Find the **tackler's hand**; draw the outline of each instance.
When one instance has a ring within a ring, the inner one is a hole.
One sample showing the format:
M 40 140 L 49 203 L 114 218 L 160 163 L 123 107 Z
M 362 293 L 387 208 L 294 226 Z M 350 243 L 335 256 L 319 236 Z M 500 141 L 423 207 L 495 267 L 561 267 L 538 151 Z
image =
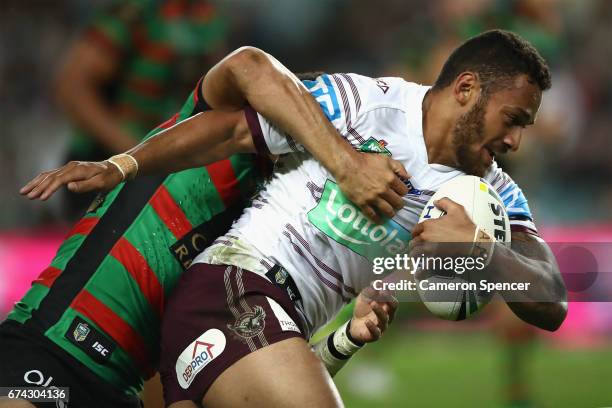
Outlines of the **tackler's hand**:
M 45 201 L 55 193 L 60 187 L 65 186 L 72 192 L 81 193 L 93 191 L 107 191 L 113 188 L 123 180 L 124 176 L 117 167 L 107 161 L 97 162 L 72 161 L 59 168 L 41 173 L 19 190 L 20 194 L 24 195 L 31 200 L 38 199 Z
M 357 205 L 365 215 L 373 221 L 379 223 L 383 217 L 393 217 L 398 210 L 404 206 L 402 197 L 409 192 L 404 182 L 410 177 L 401 163 L 383 154 L 363 153 L 355 152 L 352 160 L 346 162 L 339 174 L 334 174 L 340 188 L 347 198 Z

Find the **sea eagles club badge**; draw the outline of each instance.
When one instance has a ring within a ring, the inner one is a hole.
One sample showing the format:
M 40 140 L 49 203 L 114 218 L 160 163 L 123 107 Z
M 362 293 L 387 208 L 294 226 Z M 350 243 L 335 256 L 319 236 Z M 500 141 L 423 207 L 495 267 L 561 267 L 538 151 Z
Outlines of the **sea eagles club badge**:
M 233 325 L 226 325 L 230 330 L 239 336 L 245 338 L 250 338 L 256 336 L 262 332 L 265 327 L 265 320 L 266 314 L 264 309 L 260 306 L 254 306 L 252 311 L 243 313 L 238 317 Z

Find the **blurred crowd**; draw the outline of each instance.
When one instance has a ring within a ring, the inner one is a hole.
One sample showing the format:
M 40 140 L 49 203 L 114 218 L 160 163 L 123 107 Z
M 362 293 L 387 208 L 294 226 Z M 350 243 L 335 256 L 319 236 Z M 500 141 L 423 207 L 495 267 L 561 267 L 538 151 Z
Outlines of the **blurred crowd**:
M 612 139 L 612 2 L 605 0 L 399 0 L 229 0 L 208 2 L 184 0 L 89 0 L 28 1 L 4 0 L 0 16 L 0 119 L 2 131 L 0 155 L 0 193 L 2 197 L 0 228 L 6 229 L 56 224 L 66 220 L 66 197 L 54 198 L 50 204 L 30 203 L 16 195 L 19 186 L 42 170 L 60 165 L 68 159 L 89 159 L 127 147 L 175 111 L 202 74 L 224 54 L 242 45 L 255 45 L 271 53 L 296 72 L 320 70 L 331 72 L 356 72 L 371 76 L 401 76 L 413 82 L 432 83 L 449 52 L 465 38 L 490 28 L 507 28 L 528 38 L 549 62 L 553 73 L 553 88 L 545 95 L 536 126 L 525 132 L 519 153 L 500 160 L 526 192 L 539 224 L 597 223 L 612 220 L 612 158 L 610 146 Z M 103 95 L 104 109 L 82 112 L 91 101 L 71 100 L 70 94 L 87 95 L 87 82 L 79 82 L 71 69 L 89 63 Z M 83 49 L 84 38 L 93 49 Z

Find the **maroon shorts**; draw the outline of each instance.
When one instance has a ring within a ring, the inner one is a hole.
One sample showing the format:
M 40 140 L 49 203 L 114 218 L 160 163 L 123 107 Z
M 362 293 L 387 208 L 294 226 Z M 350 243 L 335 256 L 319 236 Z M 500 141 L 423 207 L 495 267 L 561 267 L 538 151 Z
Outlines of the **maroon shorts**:
M 162 327 L 160 372 L 164 390 L 164 397 L 167 405 L 182 400 L 192 400 L 199 404 L 209 387 L 222 372 L 244 356 L 270 344 L 293 337 L 303 337 L 305 332 L 298 314 L 288 294 L 278 286 L 257 274 L 237 267 L 195 263 L 183 274 L 166 305 Z

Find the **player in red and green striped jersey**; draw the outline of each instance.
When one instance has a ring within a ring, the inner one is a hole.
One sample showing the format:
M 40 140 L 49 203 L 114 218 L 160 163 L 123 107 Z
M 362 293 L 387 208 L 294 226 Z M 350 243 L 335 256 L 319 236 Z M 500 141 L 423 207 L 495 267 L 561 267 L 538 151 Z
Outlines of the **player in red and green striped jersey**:
M 228 228 L 255 190 L 255 184 L 262 174 L 256 164 L 256 155 L 236 155 L 208 166 L 163 176 L 153 177 L 121 185 L 96 199 L 85 215 L 71 230 L 49 266 L 33 283 L 32 287 L 9 314 L 2 331 L 27 340 L 36 333 L 45 334 L 38 340 L 41 346 L 55 350 L 60 359 L 63 351 L 76 359 L 75 366 L 85 365 L 94 375 L 103 379 L 119 390 L 135 395 L 142 387 L 143 380 L 155 373 L 159 350 L 159 326 L 165 299 L 183 270 L 197 254 Z M 151 132 L 150 136 L 205 110 L 205 105 L 195 90 L 181 110 L 170 120 Z M 55 377 L 51 384 L 61 384 L 61 378 Z M 118 398 L 118 392 L 107 394 Z M 30 373 L 31 380 L 39 376 Z
M 136 396 L 144 380 L 154 373 L 158 359 L 159 325 L 165 299 L 186 265 L 218 235 L 224 232 L 252 192 L 261 174 L 254 155 L 238 154 L 227 160 L 218 160 L 231 154 L 254 150 L 243 112 L 208 111 L 200 83 L 180 112 L 151 134 L 163 133 L 165 138 L 180 134 L 177 144 L 185 137 L 207 134 L 211 141 L 210 149 L 202 153 L 207 166 L 165 176 L 148 176 L 132 182 L 122 183 L 94 202 L 85 216 L 75 227 L 59 250 L 56 257 L 0 327 L 1 358 L 6 369 L 0 375 L 2 385 L 9 378 L 23 379 L 21 385 L 59 386 L 71 383 L 71 400 L 99 406 L 131 406 L 138 403 Z M 386 157 L 368 157 L 356 152 L 336 134 L 313 99 L 296 85 L 294 77 L 270 60 L 255 60 L 249 49 L 233 54 L 210 71 L 206 78 L 207 101 L 216 109 L 224 109 L 218 94 L 231 97 L 244 92 L 253 108 L 276 115 L 282 124 L 294 119 L 293 133 L 298 140 L 308 146 L 325 146 L 329 148 L 315 154 L 325 166 L 333 166 L 342 186 L 360 185 L 352 190 L 355 202 L 372 208 L 391 194 L 398 199 L 402 193 L 397 191 L 399 180 L 394 178 L 398 163 Z M 295 111 L 310 113 L 311 123 L 291 118 Z M 214 78 L 228 77 L 228 70 L 237 86 Z M 340 167 L 335 158 L 343 154 L 346 160 Z M 48 191 L 39 196 L 45 199 L 52 193 Z M 265 92 L 276 96 L 272 101 Z

